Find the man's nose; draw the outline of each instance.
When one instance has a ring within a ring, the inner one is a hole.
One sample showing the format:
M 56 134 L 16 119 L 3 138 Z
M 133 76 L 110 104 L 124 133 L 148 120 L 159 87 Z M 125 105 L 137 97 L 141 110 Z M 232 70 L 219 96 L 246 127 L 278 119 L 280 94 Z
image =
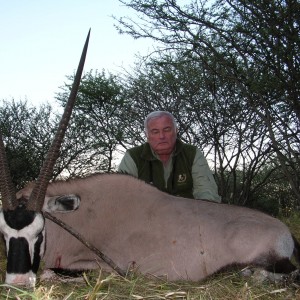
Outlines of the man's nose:
M 160 131 L 159 134 L 159 138 L 161 139 L 165 138 L 165 133 L 162 131 Z

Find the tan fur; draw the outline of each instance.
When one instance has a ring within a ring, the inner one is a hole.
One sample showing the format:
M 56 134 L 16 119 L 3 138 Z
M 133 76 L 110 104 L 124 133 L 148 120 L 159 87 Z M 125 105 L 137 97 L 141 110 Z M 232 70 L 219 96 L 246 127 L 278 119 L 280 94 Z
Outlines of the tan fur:
M 66 182 L 58 182 L 50 184 L 47 192 L 47 196 L 66 194 L 77 194 L 82 198 L 79 210 L 65 214 L 53 214 L 74 228 L 101 251 L 108 256 L 122 269 L 134 267 L 143 273 L 150 273 L 157 276 L 165 276 L 170 280 L 186 279 L 198 281 L 229 265 L 238 264 L 263 264 L 267 265 L 275 258 L 290 258 L 293 252 L 294 244 L 288 228 L 278 220 L 259 212 L 246 208 L 197 200 L 187 199 L 166 194 L 147 184 L 130 176 L 118 174 L 92 175 L 84 179 L 77 179 Z M 69 269 L 88 269 L 102 267 L 109 269 L 100 259 L 72 236 L 52 222 L 47 220 L 46 227 L 46 252 L 44 258 L 46 268 L 59 267 Z

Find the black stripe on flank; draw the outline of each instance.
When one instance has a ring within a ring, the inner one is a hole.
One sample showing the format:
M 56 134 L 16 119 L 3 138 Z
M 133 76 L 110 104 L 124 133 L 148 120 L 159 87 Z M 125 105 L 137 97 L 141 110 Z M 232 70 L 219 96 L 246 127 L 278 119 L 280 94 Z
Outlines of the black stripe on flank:
M 284 274 L 288 274 L 296 270 L 298 270 L 297 269 L 288 258 L 281 258 L 283 259 L 279 259 L 272 264 L 265 268 L 267 271 L 271 272 Z

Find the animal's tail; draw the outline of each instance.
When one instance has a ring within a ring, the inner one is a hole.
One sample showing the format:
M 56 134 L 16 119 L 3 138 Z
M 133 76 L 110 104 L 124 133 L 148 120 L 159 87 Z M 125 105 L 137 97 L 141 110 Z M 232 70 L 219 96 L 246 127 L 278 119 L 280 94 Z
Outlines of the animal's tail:
M 298 269 L 300 265 L 300 244 L 294 236 L 291 237 L 293 237 L 294 245 L 294 250 L 293 254 L 296 261 L 298 265 Z

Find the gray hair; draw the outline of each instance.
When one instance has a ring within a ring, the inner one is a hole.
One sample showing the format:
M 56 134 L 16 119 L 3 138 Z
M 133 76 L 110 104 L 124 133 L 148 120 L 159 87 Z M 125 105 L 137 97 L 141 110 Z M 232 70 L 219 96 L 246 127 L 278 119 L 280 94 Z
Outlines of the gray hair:
M 148 135 L 148 124 L 151 119 L 157 118 L 165 116 L 169 117 L 171 119 L 175 129 L 177 129 L 177 124 L 173 115 L 170 113 L 166 111 L 154 111 L 150 113 L 146 116 L 146 117 L 144 121 L 144 127 L 146 135 Z

